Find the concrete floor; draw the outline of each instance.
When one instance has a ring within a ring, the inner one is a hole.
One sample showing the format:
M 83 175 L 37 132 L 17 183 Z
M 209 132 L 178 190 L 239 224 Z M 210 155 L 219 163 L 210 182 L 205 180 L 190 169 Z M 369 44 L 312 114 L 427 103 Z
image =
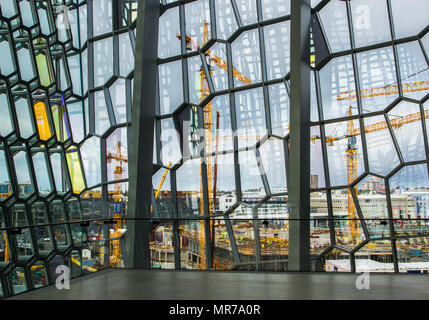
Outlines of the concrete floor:
M 85 300 L 92 299 L 123 299 L 132 300 L 136 299 L 217 300 L 229 300 L 252 299 L 256 300 L 317 299 L 343 299 L 347 300 L 352 299 L 429 299 L 429 275 L 397 274 L 370 274 L 370 290 L 357 290 L 355 283 L 358 275 L 335 273 L 279 273 L 225 272 L 176 271 L 158 270 L 118 269 L 109 269 L 71 280 L 70 285 L 70 290 L 57 290 L 55 286 L 51 286 L 35 290 L 9 298 L 10 300 L 69 299 Z

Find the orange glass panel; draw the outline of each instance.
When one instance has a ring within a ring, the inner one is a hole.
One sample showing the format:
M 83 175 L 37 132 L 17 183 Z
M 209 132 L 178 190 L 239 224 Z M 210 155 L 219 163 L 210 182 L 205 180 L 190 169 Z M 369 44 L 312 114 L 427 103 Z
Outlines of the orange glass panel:
M 41 102 L 39 102 L 34 105 L 34 109 L 39 135 L 42 141 L 43 140 L 47 140 L 52 136 L 47 116 L 45 105 L 45 103 Z

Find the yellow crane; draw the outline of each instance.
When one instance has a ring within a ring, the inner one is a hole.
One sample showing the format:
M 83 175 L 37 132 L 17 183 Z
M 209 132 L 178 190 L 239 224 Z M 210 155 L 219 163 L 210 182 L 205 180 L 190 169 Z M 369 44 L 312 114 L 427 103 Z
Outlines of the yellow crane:
M 110 240 L 110 262 L 111 266 L 118 265 L 121 260 L 121 253 L 120 242 L 119 238 L 122 234 L 121 227 L 122 229 L 122 213 L 121 215 L 122 208 L 117 213 L 116 210 L 113 214 L 113 218 L 117 222 L 114 224 L 113 231 L 110 236 L 112 238 L 116 240 Z M 106 158 L 108 163 L 115 159 L 118 163 L 119 162 L 116 166 L 114 172 L 114 177 L 116 181 L 120 181 L 122 179 L 123 167 L 123 162 L 128 163 L 128 158 L 122 154 L 122 146 L 120 141 L 117 142 L 116 152 L 107 154 Z M 123 198 L 122 188 L 122 184 L 123 183 L 119 182 L 114 185 L 113 197 L 115 204 L 121 203 Z
M 73 257 L 71 257 L 71 261 L 80 267 L 81 266 L 81 262 L 77 259 Z M 96 268 L 90 267 L 86 267 L 86 269 L 92 272 L 97 272 L 98 270 Z M 41 267 L 43 267 L 42 265 Z
M 10 258 L 8 242 L 6 232 L 3 232 L 3 236 L 5 244 L 4 245 L 4 261 L 7 262 L 8 262 Z
M 360 90 L 360 94 L 361 98 L 366 98 L 378 96 L 397 94 L 399 93 L 399 85 L 389 85 L 387 86 L 365 89 Z M 421 82 L 405 83 L 401 85 L 403 92 L 415 92 L 429 90 L 429 81 L 419 81 Z M 356 99 L 356 91 L 354 90 L 340 93 L 337 97 L 337 101 Z
M 203 127 L 205 131 L 205 150 L 206 154 L 212 154 L 212 102 L 210 101 L 203 109 Z M 208 217 L 214 214 L 214 194 L 217 190 L 213 190 L 213 170 L 212 157 L 209 156 L 205 158 L 207 169 L 207 179 L 209 204 L 208 208 L 209 212 Z M 205 54 L 209 59 L 209 63 L 208 67 L 210 75 L 212 75 L 211 63 L 228 72 L 228 64 L 216 55 L 211 50 L 207 50 Z M 205 269 L 206 263 L 205 241 L 204 232 L 204 220 L 200 220 L 200 269 Z M 210 93 L 207 78 L 203 66 L 200 67 L 200 101 L 202 102 Z M 249 79 L 234 68 L 232 68 L 233 76 L 238 80 L 247 85 L 251 84 L 251 80 Z M 202 183 L 202 172 L 200 172 L 201 177 L 200 192 L 200 215 L 204 218 L 204 207 Z M 185 39 L 188 47 L 192 48 L 200 49 L 200 45 L 193 40 L 190 36 L 186 35 Z M 205 19 L 203 27 L 203 47 L 209 39 L 208 24 Z M 181 39 L 181 33 L 177 34 L 177 38 Z
M 170 162 L 169 162 L 168 166 L 163 175 L 159 185 L 156 191 L 154 197 L 155 195 L 155 200 L 157 199 L 161 189 L 163 185 L 167 175 L 170 167 L 171 167 L 172 163 Z M 153 207 L 151 204 L 151 212 L 153 211 Z
M 359 127 L 355 128 L 353 120 L 349 120 L 348 122 L 346 135 L 337 137 L 326 137 L 326 145 L 331 146 L 335 141 L 343 139 L 348 139 L 348 143 L 346 151 L 347 173 L 347 184 L 349 185 L 357 179 L 357 153 L 356 136 L 360 135 L 361 131 Z M 352 243 L 356 242 L 359 236 L 359 225 L 357 212 L 350 189 L 347 189 L 348 217 L 348 232 Z M 397 94 L 399 91 L 397 85 L 390 85 L 390 86 L 370 88 L 372 89 L 359 90 L 361 98 L 368 98 L 377 96 Z M 403 125 L 421 120 L 421 112 L 414 113 L 390 119 L 390 123 L 393 128 L 398 129 Z M 421 81 L 423 82 L 406 83 L 402 84 L 402 88 L 403 92 L 411 92 L 429 90 L 429 81 Z M 388 125 L 386 121 L 381 121 L 376 123 L 371 124 L 364 127 L 365 133 L 369 133 L 378 131 L 388 129 Z M 356 91 L 341 92 L 337 97 L 337 101 L 356 99 Z M 425 110 L 424 115 L 425 119 L 429 119 L 429 110 Z M 319 136 L 311 136 L 312 141 L 322 138 Z M 352 116 L 352 108 L 350 105 L 349 110 L 349 116 Z M 356 185 L 355 187 L 356 197 L 358 194 L 358 190 Z

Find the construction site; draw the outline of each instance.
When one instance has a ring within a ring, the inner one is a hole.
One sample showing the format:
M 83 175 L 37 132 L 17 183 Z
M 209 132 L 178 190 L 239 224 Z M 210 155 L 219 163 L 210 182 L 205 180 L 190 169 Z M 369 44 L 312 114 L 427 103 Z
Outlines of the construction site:
M 422 0 L 227 0 L 141 0 L 99 1 L 0 0 L 0 298 L 7 298 L 56 284 L 62 269 L 73 279 L 96 273 L 143 271 L 218 271 L 228 277 L 229 271 L 239 271 L 248 276 L 260 272 L 286 274 L 383 273 L 396 276 L 405 273 L 429 273 L 429 23 L 427 16 L 429 2 Z

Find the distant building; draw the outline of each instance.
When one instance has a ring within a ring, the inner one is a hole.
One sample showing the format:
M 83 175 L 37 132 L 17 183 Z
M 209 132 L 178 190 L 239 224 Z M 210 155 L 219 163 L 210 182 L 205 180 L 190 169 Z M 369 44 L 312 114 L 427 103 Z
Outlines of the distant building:
M 417 218 L 425 219 L 429 218 L 429 190 L 427 189 L 413 189 L 405 191 L 402 193 L 405 194 L 415 199 L 416 199 L 417 209 Z
M 385 187 L 384 184 L 383 179 L 373 176 L 371 176 L 368 181 L 364 182 L 360 188 L 363 191 L 369 191 L 373 192 L 378 193 L 382 191 L 384 192 Z
M 375 218 L 387 218 L 387 202 L 386 195 L 382 194 L 368 194 L 358 194 L 359 203 L 363 216 L 368 219 Z M 393 218 L 416 218 L 417 212 L 417 206 L 416 199 L 406 194 L 392 194 L 391 197 Z M 348 212 L 348 203 L 347 194 L 337 192 L 332 194 L 332 203 L 334 215 L 342 215 L 347 216 Z M 327 213 L 327 208 L 326 193 L 313 193 L 311 196 L 311 211 L 312 215 L 315 213 Z

